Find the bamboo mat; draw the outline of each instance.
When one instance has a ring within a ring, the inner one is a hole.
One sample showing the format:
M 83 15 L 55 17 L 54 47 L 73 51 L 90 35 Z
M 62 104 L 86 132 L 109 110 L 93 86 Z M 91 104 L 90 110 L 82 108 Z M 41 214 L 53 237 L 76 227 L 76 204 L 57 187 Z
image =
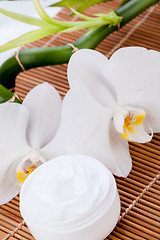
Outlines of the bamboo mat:
M 160 134 L 155 134 L 151 143 L 141 144 L 134 143 L 130 144 L 130 151 L 133 161 L 133 168 L 128 178 L 116 178 L 119 193 L 121 201 L 121 214 L 122 216 L 114 230 L 106 239 L 115 240 L 156 240 L 160 239 L 160 181 L 159 177 L 160 167 Z M 160 4 L 154 7 L 149 9 L 118 31 L 112 34 L 103 41 L 96 49 L 109 57 L 114 51 L 120 47 L 135 45 L 157 50 L 160 51 Z M 28 91 L 36 85 L 45 81 L 47 81 L 57 88 L 62 97 L 65 95 L 69 88 L 68 86 L 66 72 L 67 65 L 52 66 L 34 69 L 22 73 L 17 77 L 16 84 L 16 91 L 19 96 L 24 98 Z M 20 239 L 18 240 L 34 239 L 31 235 L 20 214 L 19 209 L 19 196 L 17 196 L 6 205 L 0 206 L 0 240 L 13 240 Z M 77 31 L 79 32 L 68 34 L 56 34 L 27 45 L 24 48 L 40 46 L 57 46 L 75 41 L 84 31 Z M 118 0 L 114 0 L 113 2 L 103 3 L 92 7 L 85 12 L 89 15 L 92 13 L 103 12 L 109 11 L 111 8 L 116 9 L 120 1 Z M 68 10 L 64 9 L 58 14 L 57 18 L 63 20 L 70 20 L 72 17 L 68 17 Z M 72 19 L 75 20 L 78 18 L 73 15 Z

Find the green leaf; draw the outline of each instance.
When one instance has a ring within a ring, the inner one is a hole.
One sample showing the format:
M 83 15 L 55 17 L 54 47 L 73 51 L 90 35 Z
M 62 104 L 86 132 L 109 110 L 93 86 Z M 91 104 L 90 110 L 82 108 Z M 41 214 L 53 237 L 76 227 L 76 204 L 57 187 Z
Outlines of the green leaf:
M 15 13 L 8 11 L 6 11 L 0 8 L 0 11 L 9 16 L 15 19 L 25 22 L 29 24 L 33 24 L 34 19 L 36 23 L 39 26 L 45 25 L 40 29 L 24 34 L 21 36 L 1 46 L 0 47 L 0 52 L 2 52 L 13 48 L 18 47 L 37 40 L 57 32 L 63 32 L 68 33 L 88 28 L 91 28 L 91 31 L 96 28 L 104 25 L 115 26 L 119 24 L 122 19 L 122 17 L 117 16 L 115 12 L 113 10 L 108 14 L 103 13 L 95 14 L 96 17 L 88 17 L 83 14 L 78 12 L 75 10 L 72 11 L 84 20 L 83 21 L 67 22 L 59 21 L 55 19 L 53 19 L 46 13 L 41 5 L 39 0 L 33 0 L 35 6 L 38 13 L 42 19 L 36 19 L 28 16 Z
M 69 33 L 74 31 L 83 30 L 81 29 L 91 28 L 91 31 L 96 28 L 100 26 L 107 25 L 111 26 L 115 26 L 119 24 L 122 20 L 122 17 L 118 16 L 112 9 L 109 14 L 102 13 L 96 14 L 94 14 L 98 17 L 93 18 L 89 18 L 89 20 L 76 22 L 78 24 L 76 25 L 66 29 L 62 30 L 62 32 Z
M 32 17 L 25 15 L 21 14 L 6 10 L 5 10 L 1 8 L 0 9 L 0 13 L 2 13 L 2 14 L 7 16 L 13 19 L 23 22 L 28 24 L 37 26 L 42 27 L 49 27 L 52 26 L 41 19 L 35 18 L 36 17 Z
M 62 0 L 57 3 L 50 5 L 52 7 L 70 7 L 68 8 L 76 7 L 76 10 L 79 12 L 84 12 L 84 10 L 93 5 L 97 4 L 101 2 L 112 1 L 110 0 Z
M 72 25 L 76 23 L 73 22 L 69 22 L 61 21 L 51 18 L 45 11 L 40 3 L 40 1 L 38 0 L 33 0 L 34 5 L 40 17 L 46 22 L 50 24 L 64 27 L 71 27 L 74 26 Z
M 88 20 L 93 19 L 79 12 L 72 8 L 70 8 L 72 12 L 73 13 L 79 17 L 80 18 L 86 20 Z
M 111 9 L 109 14 L 102 13 L 94 14 L 96 16 L 100 18 L 104 21 L 105 21 L 107 25 L 107 22 L 111 28 L 111 26 L 116 26 L 122 21 L 122 17 L 118 16 L 117 15 L 112 9 Z
M 0 47 L 0 53 L 7 50 L 20 46 L 24 45 L 33 41 L 35 41 L 41 38 L 45 37 L 49 35 L 63 30 L 63 28 L 56 26 L 51 27 L 53 28 L 44 28 L 32 31 L 28 33 L 24 34 L 21 36 L 1 46 Z
M 54 19 L 53 19 L 46 13 L 41 5 L 39 0 L 33 0 L 34 5 L 39 15 L 44 21 L 49 23 L 50 24 L 54 24 L 52 23 L 56 24 L 56 20 L 55 22 Z
M 0 84 L 0 103 L 3 103 L 9 100 L 13 97 L 13 93 L 11 92 L 6 88 Z M 20 102 L 16 97 L 15 102 L 20 103 Z

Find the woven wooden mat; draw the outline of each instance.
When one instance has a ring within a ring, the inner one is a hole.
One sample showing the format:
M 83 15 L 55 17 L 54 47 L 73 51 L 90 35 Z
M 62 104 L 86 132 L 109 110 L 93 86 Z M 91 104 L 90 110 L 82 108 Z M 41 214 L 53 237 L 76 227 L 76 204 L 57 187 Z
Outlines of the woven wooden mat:
M 143 144 L 130 143 L 130 151 L 133 161 L 133 168 L 128 178 L 116 178 L 122 206 L 121 211 L 121 218 L 114 230 L 106 239 L 119 240 L 156 240 L 160 239 L 160 181 L 159 177 L 160 167 L 160 134 L 155 134 L 151 143 Z M 108 56 L 109 56 L 117 49 L 123 46 L 128 46 L 133 45 L 146 47 L 150 49 L 160 50 L 160 5 L 158 5 L 149 9 L 118 31 L 112 34 L 103 41 L 97 48 L 97 50 Z M 34 69 L 20 74 L 17 78 L 16 85 L 16 91 L 19 96 L 24 98 L 28 91 L 38 84 L 47 81 L 57 88 L 62 97 L 65 95 L 68 90 L 68 86 L 66 72 L 67 65 L 52 66 Z M 13 240 L 20 239 L 18 240 L 34 239 L 31 235 L 20 214 L 19 209 L 19 196 L 17 196 L 6 205 L 0 206 L 0 240 Z M 39 46 L 56 46 L 72 42 L 78 38 L 84 31 L 80 31 L 69 35 L 65 34 L 56 34 L 27 45 L 25 48 Z M 90 8 L 90 9 L 85 12 L 88 14 L 99 12 L 107 12 L 111 8 L 116 9 L 120 1 L 119 0 L 115 0 L 112 2 L 104 3 Z M 72 18 L 67 16 L 69 10 L 63 9 L 56 18 L 64 20 L 69 20 Z M 72 20 L 76 20 L 75 15 Z

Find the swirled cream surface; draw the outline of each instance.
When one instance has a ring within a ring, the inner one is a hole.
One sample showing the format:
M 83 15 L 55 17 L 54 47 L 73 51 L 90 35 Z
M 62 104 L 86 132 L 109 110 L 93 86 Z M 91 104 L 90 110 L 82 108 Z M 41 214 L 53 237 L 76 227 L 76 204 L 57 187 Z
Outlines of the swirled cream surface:
M 26 181 L 30 181 L 30 185 L 27 189 L 24 182 L 25 192 L 22 186 L 23 198 L 21 201 L 21 206 L 27 217 L 40 225 L 49 227 L 66 228 L 80 225 L 86 222 L 90 219 L 92 220 L 96 216 L 103 213 L 104 209 L 111 206 L 116 187 L 113 187 L 114 182 L 112 174 L 100 163 L 96 160 L 86 156 L 76 155 L 67 155 L 52 160 L 42 165 L 31 174 Z

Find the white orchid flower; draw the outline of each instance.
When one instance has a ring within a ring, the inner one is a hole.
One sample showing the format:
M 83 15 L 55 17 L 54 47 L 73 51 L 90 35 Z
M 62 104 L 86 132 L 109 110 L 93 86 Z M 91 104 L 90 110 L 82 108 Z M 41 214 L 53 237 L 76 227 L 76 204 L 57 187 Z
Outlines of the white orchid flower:
M 61 99 L 57 91 L 52 86 L 47 83 L 44 83 L 39 85 L 29 92 L 22 104 L 14 103 L 6 103 L 0 104 L 0 168 L 1 172 L 0 177 L 0 204 L 5 204 L 15 196 L 20 191 L 20 186 L 29 174 L 39 165 L 48 160 L 42 155 L 41 150 L 44 146 L 48 144 L 54 136 L 57 130 L 60 121 L 61 105 Z
M 114 53 L 109 61 L 105 56 L 96 51 L 84 49 L 78 51 L 71 57 L 68 68 L 68 79 L 71 88 L 64 99 L 62 110 L 62 120 L 59 129 L 55 138 L 50 144 L 57 150 L 59 141 L 61 145 L 68 153 L 77 153 L 89 155 L 100 160 L 105 166 L 109 168 L 112 173 L 119 176 L 127 176 L 131 170 L 132 162 L 129 152 L 128 141 L 132 141 L 142 143 L 149 142 L 152 138 L 152 132 L 160 131 L 160 53 L 158 52 L 138 47 L 123 48 Z M 63 150 L 60 148 L 59 153 Z

